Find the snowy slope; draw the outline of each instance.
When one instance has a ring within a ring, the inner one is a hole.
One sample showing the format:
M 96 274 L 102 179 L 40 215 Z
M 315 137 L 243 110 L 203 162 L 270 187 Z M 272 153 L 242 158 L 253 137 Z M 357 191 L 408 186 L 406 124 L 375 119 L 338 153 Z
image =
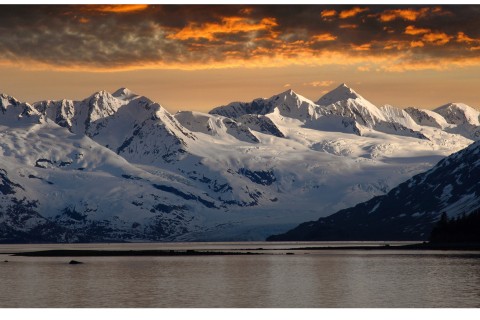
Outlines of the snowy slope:
M 404 109 L 418 125 L 438 128 L 445 132 L 456 135 L 460 135 L 464 137 L 475 141 L 480 139 L 480 135 L 479 120 L 480 112 L 467 105 L 460 103 L 449 103 L 438 108 L 432 111 L 428 110 L 413 108 Z
M 46 225 L 60 235 L 56 241 L 157 240 L 259 240 L 270 234 L 283 232 L 303 221 L 325 216 L 387 192 L 396 185 L 418 173 L 427 170 L 444 157 L 469 145 L 474 139 L 448 130 L 457 125 L 447 124 L 446 128 L 423 125 L 410 113 L 391 107 L 378 108 L 351 89 L 343 85 L 315 103 L 290 90 L 266 99 L 257 99 L 249 103 L 234 103 L 214 109 L 208 114 L 197 112 L 182 112 L 172 115 L 159 104 L 122 87 L 112 94 L 102 90 L 81 101 L 62 100 L 37 102 L 32 106 L 2 94 L 2 111 L 0 115 L 0 158 L 5 175 L 4 183 L 15 190 L 15 194 L 3 194 L 4 209 L 21 200 L 36 202 L 30 219 L 44 219 Z
M 70 101 L 66 100 L 37 102 L 34 105 L 37 110 L 58 124 L 67 128 L 72 132 L 76 133 L 85 134 L 101 144 L 121 155 L 128 160 L 149 164 L 154 163 L 176 161 L 180 159 L 185 151 L 188 141 L 195 139 L 194 135 L 183 127 L 161 106 L 144 97 L 136 95 L 124 87 L 111 94 L 105 91 L 101 91 L 82 101 Z M 64 106 L 69 106 L 68 113 L 69 117 L 65 118 L 61 116 L 64 112 Z
M 404 109 L 404 112 L 408 113 L 412 119 L 417 124 L 423 126 L 428 126 L 443 129 L 448 127 L 447 121 L 439 114 L 433 111 L 424 109 L 419 109 L 412 107 Z
M 359 135 L 368 135 L 373 130 L 390 134 L 413 137 L 421 139 L 426 139 L 426 137 L 415 129 L 418 129 L 410 119 L 407 119 L 408 115 L 402 113 L 402 111 L 389 106 L 380 109 L 350 88 L 345 83 L 325 95 L 316 102 L 321 106 L 318 110 L 320 115 L 327 116 L 340 116 L 354 121 L 353 125 L 356 129 L 355 133 Z
M 37 123 L 40 123 L 44 121 L 43 117 L 30 105 L 26 103 L 22 103 L 13 97 L 9 96 L 5 94 L 0 94 L 0 125 L 4 125 L 13 127 L 24 126 Z
M 111 94 L 105 91 L 100 91 L 82 101 L 75 101 L 67 100 L 53 101 L 49 100 L 35 103 L 34 108 L 39 112 L 63 127 L 68 128 L 71 132 L 80 133 L 90 133 L 97 129 L 92 124 L 101 119 L 107 118 L 115 113 L 122 104 L 119 100 L 114 98 Z
M 449 103 L 438 108 L 434 110 L 434 111 L 442 116 L 450 126 L 444 130 L 451 133 L 452 133 L 461 135 L 468 138 L 475 140 L 479 140 L 480 138 L 479 120 L 480 112 L 467 105 L 460 103 Z
M 404 127 L 413 129 L 420 130 L 420 128 L 413 118 L 411 117 L 409 113 L 402 109 L 394 107 L 389 105 L 386 105 L 379 109 L 382 111 L 386 121 L 393 123 L 397 123 L 404 126 Z
M 447 123 L 454 124 L 467 124 L 475 126 L 480 126 L 479 120 L 480 112 L 462 103 L 449 103 L 434 110 L 437 113 L 443 116 Z
M 254 114 L 246 114 L 236 118 L 238 122 L 246 126 L 252 130 L 267 134 L 273 135 L 277 137 L 284 137 L 284 135 L 279 129 L 275 123 L 269 118 L 267 116 Z
M 236 118 L 248 114 L 254 114 L 263 115 L 271 113 L 276 109 L 283 116 L 296 119 L 309 119 L 314 115 L 315 110 L 318 106 L 313 102 L 290 89 L 275 96 L 273 96 L 267 99 L 262 98 L 256 99 L 249 103 L 238 102 L 234 102 L 227 105 L 215 108 L 208 113 L 212 114 L 216 114 L 231 118 Z
M 101 146 L 84 135 L 73 134 L 53 123 L 35 125 L 15 130 L 1 130 L 0 156 L 2 169 L 8 174 L 9 186 L 14 186 L 13 192 L 1 188 L 2 197 L 1 204 L 4 209 L 23 199 L 34 204 L 34 212 L 40 216 L 40 222 L 45 219 L 57 229 L 62 230 L 55 241 L 77 241 L 155 239 L 170 239 L 201 227 L 194 212 L 216 206 L 216 201 L 190 186 L 158 175 L 153 175 L 130 164 L 124 159 L 108 149 Z M 13 213 L 7 211 L 11 218 Z
M 290 90 L 266 99 L 256 99 L 249 103 L 242 103 L 236 102 L 228 105 L 215 108 L 209 113 L 226 116 L 241 121 L 240 117 L 270 115 L 276 116 L 277 120 L 283 121 L 282 118 L 292 119 L 301 122 L 303 127 L 324 131 L 338 131 L 363 135 L 368 135 L 373 130 L 386 133 L 425 139 L 423 134 L 413 129 L 412 126 L 417 127 L 412 119 L 407 127 L 400 121 L 390 121 L 384 112 L 350 88 L 345 83 L 320 98 L 316 103 Z M 246 122 L 245 124 L 254 130 L 258 129 L 258 125 Z
M 476 142 L 468 147 L 442 160 L 433 168 L 410 179 L 389 191 L 386 195 L 379 196 L 350 208 L 342 210 L 330 216 L 314 221 L 303 223 L 297 227 L 283 234 L 268 238 L 276 241 L 335 240 L 426 240 L 435 223 L 444 211 L 450 218 L 469 213 L 476 209 L 480 208 L 480 184 L 478 180 L 480 173 L 480 142 Z
M 218 116 L 214 116 L 198 112 L 186 111 L 178 112 L 174 117 L 185 127 L 191 131 L 196 132 L 200 132 L 214 136 L 220 139 L 229 139 L 233 138 L 242 141 L 254 143 L 258 143 L 258 140 L 249 128 L 229 118 Z
M 323 114 L 332 114 L 350 118 L 362 125 L 371 128 L 378 123 L 386 120 L 383 113 L 377 107 L 354 91 L 345 84 L 343 84 L 325 95 L 318 100 L 317 104 L 324 107 L 321 112 Z

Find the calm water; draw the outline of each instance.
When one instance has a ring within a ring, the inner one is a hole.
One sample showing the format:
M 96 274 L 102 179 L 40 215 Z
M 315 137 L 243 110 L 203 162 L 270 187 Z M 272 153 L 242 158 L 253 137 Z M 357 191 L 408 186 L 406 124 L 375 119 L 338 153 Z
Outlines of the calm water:
M 283 250 L 265 251 L 272 254 L 253 256 L 210 256 L 144 257 L 83 257 L 75 259 L 85 263 L 80 265 L 68 265 L 69 257 L 16 257 L 5 254 L 0 255 L 0 307 L 315 307 L 480 307 L 480 253 L 470 252 L 358 251 L 317 251 L 309 250 L 295 251 L 295 255 L 285 255 Z M 179 243 L 169 244 L 29 245 L 0 245 L 0 252 L 5 253 L 43 249 L 187 249 L 232 250 L 246 248 L 280 249 L 307 246 L 303 243 Z

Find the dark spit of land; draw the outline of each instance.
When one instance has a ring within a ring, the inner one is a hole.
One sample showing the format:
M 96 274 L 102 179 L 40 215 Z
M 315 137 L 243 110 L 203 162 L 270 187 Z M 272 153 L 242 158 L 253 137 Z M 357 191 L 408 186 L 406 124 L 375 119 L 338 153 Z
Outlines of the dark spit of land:
M 444 251 L 448 250 L 463 251 L 480 251 L 480 243 L 433 243 L 423 242 L 425 243 L 420 243 L 404 245 L 394 245 L 384 244 L 376 246 L 345 246 L 339 247 L 333 246 L 311 247 L 306 247 L 287 249 L 290 250 L 435 250 Z
M 42 251 L 24 252 L 13 253 L 14 256 L 61 257 L 77 257 L 100 256 L 106 257 L 115 256 L 195 256 L 218 255 L 246 255 L 257 254 L 259 253 L 245 252 L 235 252 L 213 251 L 183 250 L 46 250 Z
M 221 251 L 185 250 L 50 250 L 27 252 L 22 252 L 14 253 L 13 256 L 60 257 L 93 257 L 97 256 L 101 257 L 126 256 L 209 256 L 232 255 L 249 255 L 266 254 L 261 251 L 274 251 L 278 250 L 285 251 L 312 250 L 405 250 L 443 250 L 480 251 L 480 243 L 429 243 L 425 242 L 416 244 L 402 245 L 394 245 L 384 244 L 376 246 L 326 246 L 316 247 L 316 246 L 296 248 L 268 249 L 261 248 L 241 249 L 234 251 Z

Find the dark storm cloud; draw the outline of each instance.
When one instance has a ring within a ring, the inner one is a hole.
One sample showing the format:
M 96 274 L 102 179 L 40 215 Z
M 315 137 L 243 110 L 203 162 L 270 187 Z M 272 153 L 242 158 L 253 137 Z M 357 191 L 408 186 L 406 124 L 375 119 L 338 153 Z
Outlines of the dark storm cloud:
M 480 42 L 480 6 L 394 6 L 274 5 L 266 6 L 206 5 L 200 6 L 174 5 L 80 6 L 19 6 L 9 5 L 0 7 L 0 63 L 69 69 L 197 68 L 239 65 L 269 66 L 292 63 L 362 63 L 386 70 L 399 71 L 407 69 L 444 68 L 450 64 L 465 65 L 479 64 Z

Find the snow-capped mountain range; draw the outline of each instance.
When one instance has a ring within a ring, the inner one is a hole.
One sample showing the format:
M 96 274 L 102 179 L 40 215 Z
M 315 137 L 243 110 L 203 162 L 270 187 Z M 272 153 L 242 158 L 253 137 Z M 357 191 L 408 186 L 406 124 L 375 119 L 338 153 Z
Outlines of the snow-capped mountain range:
M 438 161 L 480 139 L 479 112 L 468 106 L 456 103 L 445 105 L 433 111 L 414 108 L 400 109 L 391 106 L 377 107 L 344 84 L 314 102 L 290 90 L 266 99 L 257 99 L 248 103 L 237 102 L 216 108 L 207 114 L 199 112 L 179 112 L 172 115 L 159 104 L 123 88 L 111 93 L 100 91 L 81 101 L 42 101 L 28 104 L 2 93 L 0 100 L 0 241 L 107 241 L 262 240 L 268 235 L 285 231 L 301 222 L 325 216 L 387 192 L 398 184 L 434 166 Z

